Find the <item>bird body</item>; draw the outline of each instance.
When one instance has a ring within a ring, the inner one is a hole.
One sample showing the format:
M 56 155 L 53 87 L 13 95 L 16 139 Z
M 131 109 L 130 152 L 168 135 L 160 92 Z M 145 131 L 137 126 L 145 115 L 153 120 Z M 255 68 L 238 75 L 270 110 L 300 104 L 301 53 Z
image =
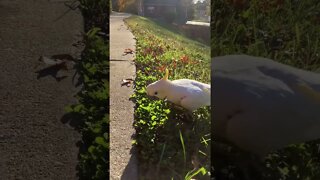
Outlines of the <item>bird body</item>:
M 147 86 L 147 94 L 150 96 L 155 96 L 161 99 L 166 99 L 174 104 L 179 105 L 191 111 L 193 111 L 201 107 L 210 105 L 210 85 L 193 80 L 187 79 L 181 79 L 172 81 L 168 80 L 168 72 L 166 69 L 166 74 L 164 78 L 151 84 Z
M 214 106 L 213 109 L 213 131 L 216 136 L 227 139 L 241 148 L 261 156 L 265 155 L 271 151 L 282 148 L 290 144 L 299 143 L 320 138 L 320 74 L 299 69 L 264 58 L 241 55 L 233 55 L 214 58 L 212 61 L 212 81 L 214 88 L 212 93 Z

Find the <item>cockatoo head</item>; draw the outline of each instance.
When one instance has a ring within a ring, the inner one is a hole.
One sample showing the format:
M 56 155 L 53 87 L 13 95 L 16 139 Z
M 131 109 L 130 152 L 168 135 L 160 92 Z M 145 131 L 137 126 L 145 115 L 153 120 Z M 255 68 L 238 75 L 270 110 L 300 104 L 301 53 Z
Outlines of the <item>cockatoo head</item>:
M 147 93 L 147 95 L 156 97 L 160 99 L 166 99 L 167 95 L 166 90 L 168 88 L 166 88 L 169 83 L 168 77 L 169 73 L 169 72 L 166 68 L 166 71 L 165 76 L 161 79 L 155 82 L 148 85 L 146 89 Z

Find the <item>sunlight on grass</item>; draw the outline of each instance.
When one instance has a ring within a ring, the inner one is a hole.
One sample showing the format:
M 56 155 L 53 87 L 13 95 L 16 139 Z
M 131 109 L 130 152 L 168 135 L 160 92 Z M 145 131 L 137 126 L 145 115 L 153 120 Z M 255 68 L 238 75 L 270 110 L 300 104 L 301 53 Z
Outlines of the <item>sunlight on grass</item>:
M 204 179 L 209 179 L 210 157 L 202 154 L 210 154 L 210 141 L 206 137 L 210 132 L 210 107 L 201 108 L 193 113 L 193 120 L 187 120 L 183 111 L 173 108 L 170 103 L 159 100 L 152 100 L 147 97 L 145 88 L 150 83 L 158 80 L 163 77 L 165 69 L 169 69 L 169 79 L 172 80 L 176 79 L 187 78 L 210 84 L 210 47 L 188 38 L 178 32 L 174 27 L 167 24 L 146 18 L 136 16 L 132 16 L 124 21 L 126 22 L 137 39 L 136 56 L 135 62 L 137 69 L 135 93 L 132 97 L 136 103 L 135 116 L 136 137 L 140 163 L 140 178 L 148 179 L 148 174 L 156 175 L 160 179 L 182 179 L 195 168 L 192 162 L 194 157 L 199 158 L 203 167 L 201 171 L 206 173 L 196 173 Z M 202 143 L 205 138 L 207 144 Z M 154 168 L 153 164 L 157 164 L 157 168 Z M 157 169 L 156 173 L 151 169 Z M 207 172 L 202 170 L 207 168 Z

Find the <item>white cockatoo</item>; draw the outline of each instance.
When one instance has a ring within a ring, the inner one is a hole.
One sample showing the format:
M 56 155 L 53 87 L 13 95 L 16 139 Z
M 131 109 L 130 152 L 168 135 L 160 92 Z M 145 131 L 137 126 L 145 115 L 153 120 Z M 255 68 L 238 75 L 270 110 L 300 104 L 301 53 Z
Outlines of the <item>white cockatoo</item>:
M 155 82 L 148 85 L 146 89 L 147 95 L 156 97 L 160 99 L 165 99 L 190 111 L 193 111 L 201 107 L 206 106 L 210 106 L 210 85 L 193 80 L 187 79 L 182 79 L 170 81 L 168 78 L 170 72 L 166 69 L 165 76 L 161 79 Z
M 299 69 L 264 58 L 241 55 L 230 55 L 226 56 L 218 57 L 212 59 L 212 84 L 214 88 L 212 93 L 213 111 L 213 135 L 226 139 L 239 147 L 262 157 L 274 150 L 280 149 L 291 144 L 300 143 L 320 138 L 320 74 Z

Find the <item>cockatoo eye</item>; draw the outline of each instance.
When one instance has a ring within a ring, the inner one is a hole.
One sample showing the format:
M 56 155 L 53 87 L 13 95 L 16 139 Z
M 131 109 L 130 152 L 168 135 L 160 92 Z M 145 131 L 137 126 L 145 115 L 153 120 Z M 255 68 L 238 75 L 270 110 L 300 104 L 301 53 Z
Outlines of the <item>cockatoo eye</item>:
M 156 95 L 159 93 L 157 92 L 153 93 Z

